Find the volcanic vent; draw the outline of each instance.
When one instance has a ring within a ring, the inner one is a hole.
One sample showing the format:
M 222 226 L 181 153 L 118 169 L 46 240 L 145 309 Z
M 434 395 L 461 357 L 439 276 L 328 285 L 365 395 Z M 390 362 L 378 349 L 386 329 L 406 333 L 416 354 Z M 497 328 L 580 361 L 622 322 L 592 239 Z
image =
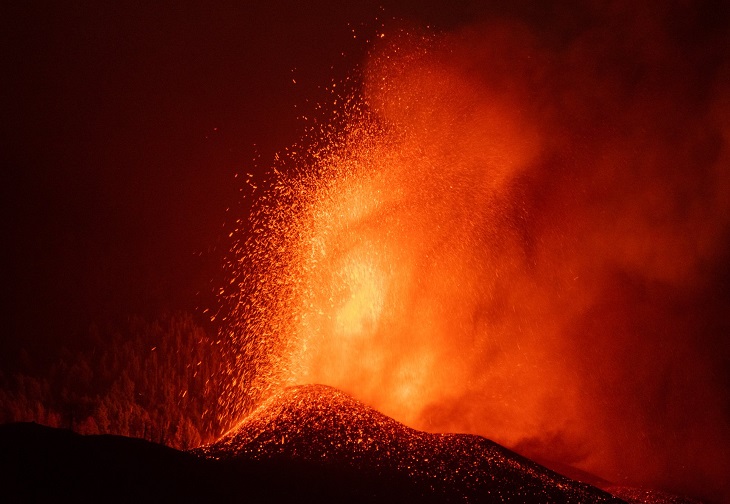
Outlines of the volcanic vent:
M 453 434 L 431 434 L 412 429 L 366 406 L 334 388 L 321 385 L 307 385 L 286 388 L 266 401 L 230 433 L 214 444 L 196 451 L 209 458 L 245 462 L 253 460 L 275 462 L 294 461 L 330 472 L 335 467 L 368 483 L 363 498 L 414 498 L 420 501 L 519 502 L 623 502 L 600 490 L 559 475 L 481 436 Z

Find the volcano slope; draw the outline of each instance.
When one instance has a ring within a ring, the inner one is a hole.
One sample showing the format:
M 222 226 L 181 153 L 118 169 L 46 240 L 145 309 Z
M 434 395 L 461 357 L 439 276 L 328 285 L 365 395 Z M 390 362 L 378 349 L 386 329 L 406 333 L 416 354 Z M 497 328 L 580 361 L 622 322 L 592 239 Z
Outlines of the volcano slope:
M 450 434 L 431 434 L 411 429 L 360 403 L 344 393 L 320 384 L 286 388 L 266 401 L 235 429 L 219 441 L 195 451 L 208 458 L 232 462 L 238 461 L 299 462 L 318 468 L 324 473 L 337 469 L 359 482 L 351 487 L 355 499 L 364 501 L 479 502 L 623 502 L 597 488 L 566 478 L 479 436 Z

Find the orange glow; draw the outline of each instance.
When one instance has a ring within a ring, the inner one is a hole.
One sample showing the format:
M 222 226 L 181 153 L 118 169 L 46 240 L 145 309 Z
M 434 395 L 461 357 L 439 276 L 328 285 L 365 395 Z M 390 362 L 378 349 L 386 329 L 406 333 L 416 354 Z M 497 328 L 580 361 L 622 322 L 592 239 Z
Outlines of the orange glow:
M 587 36 L 561 52 L 550 52 L 525 27 L 494 25 L 439 38 L 390 35 L 367 64 L 362 92 L 334 117 L 335 128 L 313 133 L 312 147 L 294 149 L 286 170 L 278 166 L 271 191 L 260 200 L 231 261 L 230 334 L 241 365 L 230 371 L 239 384 L 229 391 L 233 419 L 283 385 L 320 383 L 336 387 L 408 426 L 425 431 L 477 433 L 530 456 L 571 464 L 611 480 L 692 489 L 696 482 L 682 480 L 684 468 L 670 461 L 681 452 L 713 482 L 730 466 L 729 455 L 709 445 L 727 446 L 730 439 L 721 409 L 711 399 L 715 386 L 709 357 L 692 352 L 693 321 L 675 308 L 707 284 L 706 267 L 719 259 L 720 245 L 729 228 L 727 145 L 701 163 L 692 156 L 706 144 L 705 126 L 726 141 L 728 118 L 710 106 L 689 125 L 680 111 L 668 118 L 664 101 L 682 97 L 685 89 L 662 82 L 663 96 L 654 96 L 653 80 L 639 96 L 630 96 L 631 69 L 613 68 L 610 79 L 588 67 L 605 56 L 604 40 Z M 660 74 L 673 49 L 668 45 L 665 53 L 632 55 Z M 703 455 L 691 454 L 697 430 L 705 431 Z M 700 428 L 686 411 L 705 411 Z

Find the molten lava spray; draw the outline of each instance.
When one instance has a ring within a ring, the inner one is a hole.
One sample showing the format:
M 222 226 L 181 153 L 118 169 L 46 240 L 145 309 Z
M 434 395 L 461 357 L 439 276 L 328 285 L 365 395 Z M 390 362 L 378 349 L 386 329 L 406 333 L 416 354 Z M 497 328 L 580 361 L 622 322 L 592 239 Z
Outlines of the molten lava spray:
M 337 104 L 327 127 L 287 152 L 241 233 L 231 260 L 226 337 L 232 342 L 238 364 L 231 369 L 230 405 L 234 418 L 281 384 L 324 383 L 340 389 L 417 430 L 478 433 L 532 457 L 571 464 L 618 483 L 644 484 L 712 499 L 729 499 L 730 449 L 728 384 L 728 260 L 730 256 L 730 108 L 727 25 L 709 25 L 691 8 L 656 17 L 648 8 L 611 8 L 583 11 L 580 26 L 558 16 L 549 20 L 564 25 L 560 33 L 517 21 L 490 22 L 448 35 L 385 34 L 361 74 L 362 88 Z

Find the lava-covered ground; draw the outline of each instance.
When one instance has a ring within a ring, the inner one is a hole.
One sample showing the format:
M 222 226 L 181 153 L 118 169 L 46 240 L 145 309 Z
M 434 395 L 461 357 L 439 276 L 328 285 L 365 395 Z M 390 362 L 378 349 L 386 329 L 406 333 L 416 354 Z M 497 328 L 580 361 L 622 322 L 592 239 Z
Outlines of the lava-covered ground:
M 289 388 L 269 399 L 248 417 L 238 428 L 215 444 L 197 452 L 216 459 L 297 460 L 313 464 L 346 466 L 375 478 L 379 476 L 410 481 L 419 498 L 453 501 L 492 502 L 613 502 L 613 497 L 595 488 L 563 477 L 484 438 L 471 435 L 431 434 L 411 429 L 360 403 L 335 388 L 317 385 Z
M 181 501 L 186 502 L 457 502 L 624 502 L 619 498 L 593 486 L 560 475 L 497 444 L 479 436 L 452 434 L 431 434 L 413 430 L 385 416 L 331 387 L 313 385 L 287 388 L 265 402 L 227 436 L 213 444 L 185 453 L 141 440 L 114 436 L 85 436 L 32 424 L 12 424 L 0 426 L 0 500 L 4 502 L 30 502 L 65 499 L 76 501 L 113 502 Z M 610 490 L 631 502 L 678 503 L 687 501 L 660 493 L 622 489 Z

